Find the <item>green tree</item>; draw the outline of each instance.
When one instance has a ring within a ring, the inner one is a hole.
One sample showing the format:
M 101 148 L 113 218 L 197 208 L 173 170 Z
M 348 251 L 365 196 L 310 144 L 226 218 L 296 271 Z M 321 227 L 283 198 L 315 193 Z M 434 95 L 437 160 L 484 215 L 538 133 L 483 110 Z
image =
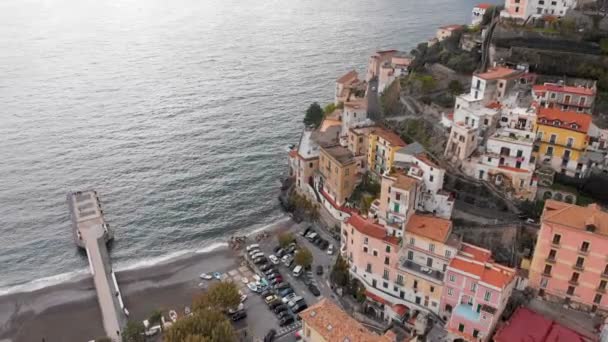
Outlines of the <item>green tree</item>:
M 277 239 L 279 243 L 280 246 L 284 248 L 285 247 L 289 246 L 292 242 L 295 242 L 295 236 L 290 232 L 284 232 L 277 235 Z
M 151 326 L 157 325 L 158 324 L 160 326 L 161 330 L 161 332 L 164 331 L 164 327 L 162 323 L 162 311 L 160 310 L 155 310 L 150 316 L 148 319 L 149 322 Z
M 240 303 L 240 295 L 237 286 L 232 282 L 219 282 L 210 286 L 206 293 L 204 293 L 196 298 L 194 299 L 193 308 L 195 311 L 199 311 L 211 308 L 214 308 L 224 312 L 231 308 L 237 307 Z
M 305 125 L 310 126 L 318 127 L 321 123 L 323 119 L 324 115 L 323 110 L 317 102 L 313 102 L 306 111 L 305 117 L 303 121 Z
M 334 112 L 337 108 L 337 107 L 334 103 L 330 103 L 326 105 L 323 110 L 325 115 L 328 115 Z
M 304 247 L 300 247 L 297 251 L 294 258 L 294 262 L 298 265 L 305 267 L 303 268 L 307 268 L 311 266 L 313 261 L 313 257 L 312 253 L 308 249 Z
M 602 54 L 607 55 L 608 55 L 608 39 L 606 38 L 602 38 L 599 43 L 600 45 L 600 49 Z
M 126 325 L 123 329 L 121 335 L 122 333 L 122 342 L 145 342 L 145 328 L 143 323 L 134 321 L 128 321 Z
M 224 314 L 216 308 L 206 308 L 196 311 L 194 315 L 185 317 L 180 319 L 171 326 L 165 333 L 164 338 L 164 342 L 181 342 L 185 341 L 196 342 L 229 342 L 236 341 L 236 335 L 233 327 Z
M 340 287 L 346 287 L 349 283 L 349 275 L 348 264 L 346 260 L 342 258 L 339 253 L 330 275 L 330 280 L 336 285 Z
M 464 89 L 463 85 L 457 80 L 453 80 L 449 82 L 448 87 L 450 94 L 454 96 L 459 95 L 463 93 Z

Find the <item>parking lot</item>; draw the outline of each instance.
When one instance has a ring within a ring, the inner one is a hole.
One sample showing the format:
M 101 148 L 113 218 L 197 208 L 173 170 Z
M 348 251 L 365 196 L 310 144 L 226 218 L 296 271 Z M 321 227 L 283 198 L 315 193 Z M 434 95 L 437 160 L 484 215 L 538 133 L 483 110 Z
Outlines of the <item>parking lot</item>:
M 334 255 L 329 255 L 326 250 L 322 250 L 317 244 L 312 243 L 307 239 L 299 234 L 310 226 L 304 223 L 299 225 L 296 229 L 291 231 L 296 238 L 297 247 L 302 246 L 310 250 L 313 256 L 313 261 L 311 271 L 303 271 L 299 277 L 294 276 L 293 271 L 295 263 L 288 268 L 281 262 L 274 266 L 275 272 L 281 275 L 283 283 L 288 283 L 296 295 L 301 297 L 309 307 L 323 298 L 333 296 L 328 282 L 329 272 L 335 260 L 338 247 L 333 239 L 327 234 L 319 229 L 314 231 L 322 238 L 333 244 Z M 277 333 L 275 339 L 279 341 L 295 341 L 295 333 L 302 327 L 295 314 L 293 323 L 280 328 L 278 319 L 259 294 L 247 290 L 248 298 L 245 305 L 248 314 L 246 318 L 235 323 L 238 330 L 244 328 L 258 338 L 263 338 L 273 328 Z M 268 258 L 278 247 L 278 240 L 274 237 L 258 243 L 260 252 L 264 254 L 264 258 Z M 310 279 L 310 282 L 316 285 L 320 293 L 318 297 L 313 294 L 305 283 L 306 278 Z M 262 277 L 265 273 L 258 268 L 262 263 L 256 265 L 251 264 L 253 271 Z M 322 275 L 317 275 L 317 266 L 322 266 Z M 250 254 L 245 252 L 247 259 L 251 262 Z M 272 265 L 269 259 L 266 264 Z

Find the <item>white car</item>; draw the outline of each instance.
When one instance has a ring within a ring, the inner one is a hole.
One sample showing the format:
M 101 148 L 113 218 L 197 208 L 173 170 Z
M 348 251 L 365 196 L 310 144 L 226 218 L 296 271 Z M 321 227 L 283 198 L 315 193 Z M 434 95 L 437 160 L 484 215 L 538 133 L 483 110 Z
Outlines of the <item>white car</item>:
M 254 273 L 253 278 L 256 282 L 260 282 L 261 281 L 261 277 L 259 275 L 255 274 Z
M 327 254 L 329 255 L 333 255 L 334 251 L 334 247 L 333 244 L 330 244 L 328 247 Z
M 246 277 L 242 277 L 241 279 L 244 284 L 248 284 L 249 282 L 249 281 Z
M 292 293 L 282 298 L 282 302 L 286 304 L 290 301 L 297 297 L 298 297 L 298 295 L 294 293 Z
M 213 277 L 211 274 L 203 273 L 198 276 L 202 279 L 206 280 L 210 280 L 214 278 Z
M 257 244 L 254 244 L 247 246 L 246 249 L 248 252 L 254 249 L 259 249 L 259 245 Z
M 262 252 L 258 252 L 256 253 L 251 256 L 253 258 L 251 259 L 256 259 L 256 258 L 264 256 L 264 253 Z
M 272 264 L 276 265 L 279 264 L 280 261 L 279 260 L 275 255 L 271 255 L 268 257 Z

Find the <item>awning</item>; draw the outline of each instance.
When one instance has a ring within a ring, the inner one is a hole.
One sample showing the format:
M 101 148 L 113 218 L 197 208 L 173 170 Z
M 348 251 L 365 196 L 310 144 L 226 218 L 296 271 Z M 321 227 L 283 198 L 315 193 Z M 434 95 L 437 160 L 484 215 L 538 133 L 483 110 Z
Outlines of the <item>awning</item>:
M 408 307 L 402 304 L 397 304 L 392 306 L 393 311 L 401 317 L 402 317 L 410 311 Z
M 376 302 L 387 305 L 391 305 L 390 303 L 381 297 L 367 290 L 366 290 L 365 294 L 366 298 L 370 299 Z

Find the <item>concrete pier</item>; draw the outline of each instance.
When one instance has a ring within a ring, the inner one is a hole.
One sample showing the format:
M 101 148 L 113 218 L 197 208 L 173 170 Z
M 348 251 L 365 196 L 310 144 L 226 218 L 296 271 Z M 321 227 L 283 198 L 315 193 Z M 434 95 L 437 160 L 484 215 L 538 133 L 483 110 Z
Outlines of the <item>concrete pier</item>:
M 104 219 L 99 199 L 95 190 L 68 193 L 67 200 L 71 216 L 74 241 L 77 246 L 86 250 L 91 274 L 92 274 L 102 315 L 103 325 L 108 337 L 117 342 L 121 341 L 120 332 L 125 325 L 127 320 L 126 313 L 128 313 L 124 305 L 112 268 L 106 245 L 113 237 L 112 231 Z

